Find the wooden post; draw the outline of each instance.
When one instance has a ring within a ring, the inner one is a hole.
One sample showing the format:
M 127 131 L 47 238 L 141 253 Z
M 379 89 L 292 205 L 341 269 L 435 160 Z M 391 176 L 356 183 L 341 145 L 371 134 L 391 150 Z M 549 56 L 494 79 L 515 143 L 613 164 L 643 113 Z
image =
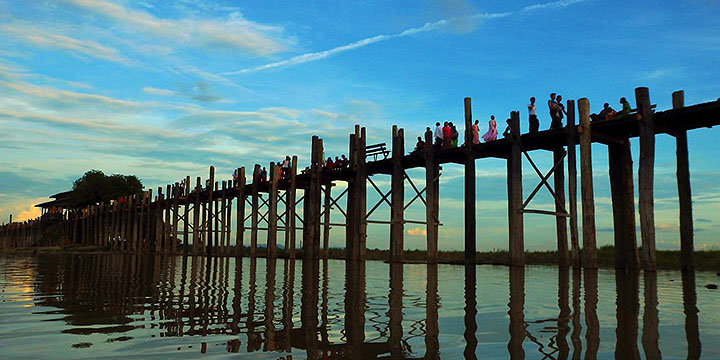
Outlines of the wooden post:
M 346 232 L 346 260 L 352 260 L 354 254 L 359 231 L 358 227 L 357 210 L 357 193 L 355 183 L 354 184 L 355 179 L 354 178 L 347 182 L 348 190 L 346 208 L 346 224 L 345 228 Z M 357 159 L 356 143 L 359 130 L 359 126 L 356 125 L 355 129 L 355 133 L 350 135 L 349 140 L 348 156 L 349 162 L 349 168 L 354 171 L 357 166 Z
M 270 174 L 269 178 L 270 180 L 269 188 L 268 224 L 267 247 L 267 254 L 268 258 L 277 258 L 277 223 L 278 191 L 278 185 L 279 177 L 277 173 L 279 169 L 276 163 L 271 162 L 269 168 Z
M 595 217 L 592 162 L 591 147 L 591 132 L 589 114 L 589 102 L 585 97 L 578 101 L 580 124 L 581 186 L 583 226 L 583 247 L 582 251 L 583 257 L 583 267 L 593 269 L 597 268 Z
M 642 242 L 642 257 L 644 269 L 651 271 L 656 270 L 655 242 L 654 207 L 653 202 L 655 143 L 655 132 L 648 88 L 643 87 L 635 88 L 637 108 L 640 116 L 638 127 L 640 150 L 638 184 L 638 192 L 639 196 L 638 203 L 640 218 L 640 223 Z
M 425 132 L 425 148 L 424 152 L 425 156 L 426 188 L 426 239 L 427 243 L 426 248 L 427 252 L 426 261 L 431 264 L 437 262 L 438 256 L 438 236 L 439 214 L 439 167 L 434 158 L 434 152 L 435 148 L 433 142 L 433 134 L 430 130 Z
M 158 187 L 157 199 L 155 209 L 155 253 L 158 254 L 163 250 L 164 235 L 163 226 L 163 206 L 162 204 L 164 196 L 162 192 L 162 187 Z
M 392 160 L 393 168 L 391 176 L 391 216 L 390 247 L 390 262 L 402 262 L 404 251 L 404 170 L 402 164 L 402 158 L 404 155 L 404 129 L 398 129 L 396 125 L 393 125 L 392 132 Z
M 524 236 L 523 215 L 520 210 L 523 202 L 522 181 L 522 165 L 520 135 L 520 131 L 519 112 L 511 111 L 510 126 L 513 131 L 510 136 L 510 153 L 507 161 L 508 203 L 509 246 L 509 263 L 513 266 L 524 266 Z
M 132 215 L 131 219 L 132 223 L 131 234 L 132 234 L 131 238 L 132 250 L 137 252 L 139 249 L 138 244 L 139 240 L 138 233 L 139 228 L 138 227 L 139 218 L 138 209 L 138 205 L 142 208 L 143 199 L 133 195 L 134 199 L 132 209 Z
M 146 192 L 143 192 L 140 200 L 139 207 L 139 238 L 137 244 L 135 244 L 135 250 L 140 253 L 144 239 L 144 230 L 146 225 L 145 222 L 145 210 L 146 204 L 151 203 L 151 197 L 149 200 Z M 149 210 L 149 204 L 148 206 L 148 212 Z
M 476 262 L 476 189 L 475 160 L 473 152 L 472 118 L 471 105 L 471 99 L 467 96 L 464 100 L 465 120 L 465 152 L 466 156 L 465 161 L 464 185 L 465 223 L 465 262 L 468 264 Z
M 571 248 L 571 260 L 573 267 L 580 267 L 579 240 L 577 217 L 577 172 L 576 149 L 577 129 L 575 125 L 575 100 L 568 100 L 566 109 L 567 113 L 567 125 L 566 129 L 567 137 L 567 142 L 568 182 L 568 191 L 570 236 Z
M 329 253 L 329 246 L 330 224 L 331 203 L 332 193 L 332 189 L 333 183 L 327 183 L 324 187 L 324 203 L 323 210 L 324 208 L 323 230 L 323 241 L 322 254 L 324 259 L 328 259 Z
M 253 180 L 251 188 L 252 195 L 251 202 L 251 233 L 250 256 L 255 258 L 257 248 L 258 214 L 258 187 L 260 168 L 260 164 L 255 164 L 253 175 Z
M 623 139 L 621 144 L 613 143 L 608 145 L 609 170 L 613 213 L 615 256 L 615 267 L 623 269 L 639 269 L 639 260 L 636 236 L 632 157 L 629 139 Z
M 173 208 L 172 213 L 172 254 L 177 253 L 177 248 L 179 240 L 178 234 L 179 214 L 179 198 L 180 194 L 179 191 L 180 189 L 179 182 L 176 182 L 174 186 L 172 203 L 168 204 Z
M 151 250 L 150 245 L 151 247 L 152 241 L 152 231 L 154 228 L 152 213 L 153 195 L 153 190 L 149 189 L 147 192 L 147 202 L 146 221 L 145 219 L 146 225 L 145 224 L 146 231 L 146 235 L 144 239 L 145 243 L 146 243 L 147 251 Z
M 195 195 L 193 211 L 193 254 L 196 255 L 201 251 L 202 247 L 202 239 L 201 241 L 202 233 L 201 231 L 202 225 L 200 221 L 201 205 L 200 195 L 202 191 L 201 178 L 197 176 L 196 180 Z
M 183 226 L 183 235 L 184 243 L 185 247 L 183 253 L 187 254 L 189 249 L 190 243 L 189 226 L 189 222 L 190 194 L 190 187 L 191 181 L 190 176 L 187 176 L 185 180 L 185 185 L 183 190 L 183 194 L 185 198 L 184 206 L 184 210 L 183 219 L 184 217 Z
M 127 224 L 129 216 L 129 212 L 126 212 L 125 208 L 129 206 L 128 202 L 129 200 L 127 196 L 122 198 L 124 200 L 119 209 L 120 213 L 119 225 L 120 231 L 119 247 L 121 251 L 127 250 L 126 244 L 127 234 Z M 77 215 L 78 216 L 83 215 L 80 210 Z M 79 240 L 74 243 L 79 243 Z
M 169 183 L 168 185 L 166 185 L 165 201 L 162 202 L 163 206 L 164 218 L 165 216 L 163 227 L 164 231 L 165 245 L 164 251 L 167 252 L 174 253 L 175 246 L 175 239 L 172 238 L 173 230 L 172 232 L 171 211 L 171 205 L 172 187 Z
M 366 215 L 367 211 L 366 201 L 367 181 L 366 154 L 366 141 L 367 139 L 365 126 L 360 128 L 357 154 L 358 166 L 356 172 L 356 179 L 355 183 L 357 186 L 358 225 L 359 231 L 358 245 L 356 248 L 357 253 L 355 258 L 364 262 L 366 251 L 367 227 Z
M 286 225 L 288 228 L 286 232 L 286 242 L 289 242 L 286 247 L 288 247 L 290 259 L 295 259 L 296 243 L 296 183 L 297 163 L 298 159 L 297 156 L 292 156 L 292 163 L 290 171 L 290 181 L 289 188 L 287 192 L 287 202 L 286 221 Z
M 305 194 L 304 205 L 303 248 L 303 252 L 305 259 L 314 259 L 318 256 L 320 229 L 320 207 L 321 187 L 322 165 L 323 147 L 322 140 L 315 136 L 312 137 L 312 145 L 310 179 L 310 185 Z
M 225 241 L 224 256 L 230 256 L 231 230 L 232 232 L 232 198 L 228 195 L 224 209 L 225 213 L 226 211 L 225 218 Z M 228 193 L 232 185 L 232 182 L 228 180 Z
M 679 206 L 680 246 L 681 266 L 683 271 L 694 271 L 694 251 L 692 202 L 688 154 L 687 130 L 676 130 L 676 174 L 678 186 Z M 672 96 L 673 108 L 676 109 L 684 107 L 684 90 L 673 92 Z
M 220 233 L 222 233 L 220 225 L 220 204 L 219 199 L 214 199 L 210 205 L 211 212 L 213 213 L 214 220 L 213 231 L 213 235 L 211 243 L 210 254 L 216 254 L 219 249 L 220 237 Z M 217 193 L 219 192 L 219 182 L 216 181 L 214 184 L 214 192 Z
M 215 172 L 214 166 L 210 166 L 209 171 L 209 178 L 207 186 L 207 192 L 208 196 L 207 201 L 207 211 L 206 228 L 206 232 L 207 236 L 204 238 L 204 242 L 206 250 L 205 251 L 209 253 L 211 250 L 214 242 L 213 223 L 214 216 L 213 197 L 213 192 L 215 181 L 214 170 Z
M 228 225 L 227 221 L 229 218 L 225 210 L 226 206 L 227 196 L 227 182 L 222 180 L 221 193 L 221 198 L 219 204 L 220 209 L 220 213 L 218 214 L 221 219 L 222 227 L 217 229 L 220 231 L 219 237 L 220 237 L 218 252 L 220 254 L 225 254 L 226 244 L 226 237 Z
M 565 181 L 564 177 L 565 173 L 563 158 L 564 154 L 564 146 L 558 146 L 553 151 L 553 163 L 560 163 L 553 174 L 554 182 L 554 191 L 560 204 L 556 201 L 555 206 L 556 212 L 560 213 L 564 211 L 565 199 L 565 190 L 564 186 Z M 556 216 L 556 232 L 557 242 L 558 262 L 559 266 L 565 267 L 569 265 L 568 240 L 566 220 L 565 216 Z
M 242 167 L 238 169 L 237 197 L 236 222 L 237 229 L 236 230 L 236 239 L 235 256 L 242 256 L 244 241 L 244 237 L 245 201 L 245 193 L 246 185 L 245 168 Z

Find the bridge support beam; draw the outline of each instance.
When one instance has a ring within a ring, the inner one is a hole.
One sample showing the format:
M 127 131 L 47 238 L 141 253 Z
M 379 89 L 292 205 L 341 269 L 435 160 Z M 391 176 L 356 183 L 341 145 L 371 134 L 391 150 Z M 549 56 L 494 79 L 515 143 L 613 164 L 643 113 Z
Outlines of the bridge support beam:
M 524 235 L 523 216 L 521 209 L 523 200 L 522 183 L 522 167 L 520 135 L 519 112 L 511 111 L 510 126 L 512 130 L 510 137 L 510 147 L 509 156 L 507 160 L 508 205 L 509 245 L 509 263 L 513 266 L 524 266 Z
M 227 233 L 226 229 L 230 226 L 228 222 L 229 218 L 227 215 L 226 208 L 228 200 L 227 197 L 227 181 L 223 180 L 221 187 L 221 197 L 219 203 L 219 213 L 217 214 L 220 218 L 221 227 L 218 227 L 217 231 L 219 231 L 219 245 L 217 249 L 217 254 L 226 254 L 226 241 L 230 240 L 226 237 Z
M 589 101 L 585 98 L 578 100 L 578 106 L 580 122 L 580 141 L 581 185 L 582 206 L 583 246 L 582 251 L 583 259 L 582 263 L 583 267 L 593 269 L 598 268 L 597 261 L 594 197 L 591 146 L 591 132 L 589 114 Z
M 348 183 L 349 192 L 348 190 L 346 233 L 346 259 L 353 260 L 365 260 L 366 229 L 367 225 L 366 218 L 366 186 L 367 180 L 365 163 L 365 155 L 366 137 L 365 129 L 355 125 L 355 133 L 350 136 L 350 155 L 351 167 L 355 172 L 355 178 Z
M 246 184 L 245 167 L 237 168 L 237 174 L 238 174 L 236 187 L 237 191 L 236 202 L 236 230 L 235 253 L 236 257 L 242 256 L 244 243 L 245 217 L 245 197 Z
M 648 88 L 643 87 L 635 88 L 637 109 L 640 116 L 638 125 L 640 149 L 639 169 L 638 178 L 639 185 L 638 188 L 639 198 L 638 202 L 640 218 L 640 223 L 642 242 L 642 253 L 643 269 L 652 271 L 656 270 L 655 237 L 654 212 L 654 194 L 653 196 L 654 178 L 655 138 L 655 132 Z
M 609 169 L 613 215 L 615 255 L 615 267 L 622 269 L 639 269 L 639 260 L 636 235 L 633 177 L 632 159 L 630 141 L 624 138 L 621 144 L 608 144 Z
M 323 202 L 324 200 L 323 211 L 322 210 L 323 218 L 323 238 L 322 255 L 323 259 L 328 259 L 329 254 L 329 250 L 330 222 L 330 218 L 332 194 L 332 189 L 333 183 L 327 183 L 324 187 Z
M 572 266 L 576 268 L 580 266 L 579 236 L 578 232 L 577 213 L 577 172 L 576 147 L 577 129 L 575 125 L 575 104 L 574 100 L 568 100 L 567 105 L 567 125 L 566 129 L 567 137 L 567 149 L 568 153 L 567 157 L 568 165 L 568 186 L 569 218 L 571 250 L 571 258 Z
M 402 158 L 404 155 L 404 129 L 398 129 L 394 124 L 392 131 L 392 161 L 393 167 L 391 176 L 391 214 L 390 245 L 390 262 L 403 262 L 404 252 L 404 172 L 402 165 Z
M 464 100 L 465 130 L 465 152 L 466 156 L 465 163 L 464 183 L 465 187 L 464 192 L 464 202 L 465 206 L 464 210 L 465 242 L 465 262 L 474 264 L 476 260 L 476 188 L 475 161 L 473 153 L 471 98 L 467 97 Z
M 679 204 L 680 237 L 681 259 L 681 266 L 683 271 L 694 271 L 694 260 L 693 262 L 694 251 L 692 204 L 688 152 L 687 135 L 687 130 L 678 130 L 675 136 L 676 140 L 676 161 L 677 167 L 676 174 L 678 186 Z M 673 109 L 684 108 L 684 91 L 677 91 L 672 94 Z
M 426 189 L 426 230 L 427 250 L 426 261 L 431 264 L 437 262 L 438 256 L 438 236 L 439 214 L 439 167 L 434 158 L 434 154 L 435 148 L 433 142 L 434 140 L 432 131 L 426 131 L 425 136 L 425 155 Z
M 206 230 L 207 236 L 205 240 L 206 249 L 204 249 L 203 253 L 207 253 L 211 250 L 214 243 L 214 228 L 213 224 L 214 214 L 215 210 L 213 204 L 214 204 L 213 191 L 215 185 L 214 166 L 210 166 L 209 173 L 209 182 L 207 188 L 208 195 L 207 204 L 207 209 Z
M 179 184 L 180 183 L 176 182 L 172 193 L 173 195 L 172 202 L 168 205 L 172 207 L 172 242 L 172 249 L 171 253 L 176 255 L 179 241 L 178 233 L 179 215 L 179 195 L 180 197 L 179 188 Z M 142 239 L 140 244 L 142 246 Z
M 202 232 L 201 234 L 202 224 L 200 223 L 201 205 L 200 196 L 202 187 L 201 186 L 201 178 L 197 176 L 196 181 L 195 194 L 193 212 L 193 249 L 192 253 L 196 255 L 201 252 L 202 246 Z
M 555 205 L 556 213 L 565 212 L 564 206 L 565 204 L 565 170 L 563 161 L 564 149 L 561 145 L 553 150 L 553 155 L 554 163 L 558 164 L 556 169 L 553 174 L 554 185 L 554 189 L 557 199 Z M 557 257 L 558 265 L 564 267 L 569 266 L 568 240 L 566 216 L 556 216 Z M 560 202 L 563 206 L 557 203 Z
M 185 183 L 182 191 L 185 198 L 183 216 L 183 236 L 185 247 L 182 254 L 187 254 L 189 249 L 190 243 L 190 234 L 189 236 L 190 228 L 190 221 L 189 217 L 190 205 L 190 200 L 189 196 L 190 192 L 190 186 L 191 180 L 189 175 L 185 179 Z

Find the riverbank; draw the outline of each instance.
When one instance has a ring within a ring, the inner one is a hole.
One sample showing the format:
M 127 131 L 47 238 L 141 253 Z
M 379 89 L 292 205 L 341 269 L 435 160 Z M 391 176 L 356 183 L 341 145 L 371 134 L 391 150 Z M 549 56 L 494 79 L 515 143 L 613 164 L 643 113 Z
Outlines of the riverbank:
M 4 253 L 16 254 L 79 253 L 114 253 L 105 248 L 93 246 L 54 246 L 52 247 L 22 248 L 12 250 Z M 712 271 L 720 271 L 720 251 L 716 250 L 694 252 L 695 270 Z M 656 253 L 658 269 L 680 270 L 680 252 L 675 250 L 658 250 Z M 531 251 L 525 253 L 526 265 L 557 265 L 557 256 L 555 251 Z M 476 254 L 476 264 L 498 265 L 507 266 L 508 252 L 501 250 L 494 251 L 480 252 Z M 599 248 L 597 253 L 599 266 L 609 268 L 614 267 L 615 250 L 613 246 L 604 246 Z M 464 251 L 440 251 L 438 255 L 438 263 L 464 265 Z M 406 250 L 404 257 L 404 263 L 425 263 L 427 253 L 423 250 Z M 388 261 L 390 257 L 389 250 L 368 249 L 366 253 L 366 259 L 374 261 Z M 345 249 L 330 248 L 328 254 L 329 259 L 345 259 Z M 278 248 L 278 257 L 283 258 L 287 257 L 286 251 Z M 260 248 L 257 256 L 264 257 L 264 248 Z M 303 255 L 302 250 L 298 250 L 297 257 L 301 259 Z M 243 253 L 246 257 L 249 252 L 249 248 L 245 248 Z M 230 253 L 235 253 L 233 248 Z M 182 252 L 182 247 L 178 250 Z

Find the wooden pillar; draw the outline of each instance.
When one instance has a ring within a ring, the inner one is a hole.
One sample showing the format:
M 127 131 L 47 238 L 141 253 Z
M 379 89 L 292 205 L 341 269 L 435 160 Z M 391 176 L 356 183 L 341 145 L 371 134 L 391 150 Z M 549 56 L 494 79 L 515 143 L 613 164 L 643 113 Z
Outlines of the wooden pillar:
M 202 235 L 201 230 L 203 225 L 200 223 L 201 203 L 201 193 L 202 191 L 201 178 L 197 176 L 196 182 L 194 202 L 193 211 L 193 254 L 196 255 L 201 251 L 202 247 L 202 241 L 201 239 Z
M 167 252 L 174 253 L 175 243 L 175 239 L 172 238 L 172 232 L 171 207 L 172 187 L 169 183 L 166 187 L 165 197 L 167 198 L 162 202 L 163 206 L 162 205 L 164 216 L 163 232 L 165 240 L 165 246 L 164 251 Z
M 436 263 L 438 258 L 438 236 L 439 214 L 439 167 L 434 158 L 434 152 L 435 148 L 433 142 L 434 140 L 432 131 L 426 131 L 425 136 L 425 147 L 424 151 L 425 157 L 426 187 L 426 243 L 426 248 L 427 252 L 426 259 L 427 263 Z
M 566 203 L 565 198 L 565 169 L 563 160 L 564 150 L 564 146 L 558 146 L 553 151 L 553 158 L 554 163 L 559 163 L 553 175 L 554 183 L 554 191 L 558 200 L 555 204 L 555 208 L 558 213 L 563 212 Z M 556 216 L 556 227 L 557 249 L 558 262 L 559 266 L 569 266 L 568 240 L 566 218 L 565 216 Z
M 623 139 L 621 143 L 613 143 L 608 145 L 609 170 L 613 213 L 615 256 L 615 267 L 622 269 L 639 269 L 639 258 L 636 237 L 634 194 L 632 159 L 630 143 L 628 139 Z
M 138 209 L 142 207 L 143 199 L 133 194 L 134 201 L 133 201 L 131 221 L 132 221 L 132 226 L 131 231 L 132 235 L 131 239 L 132 249 L 134 251 L 139 251 L 139 245 L 138 247 L 139 240 L 138 232 L 139 228 L 138 226 L 139 218 L 139 213 Z
M 215 181 L 214 170 L 215 172 L 214 166 L 210 166 L 209 171 L 209 178 L 207 188 L 207 204 L 206 233 L 207 235 L 204 239 L 205 251 L 209 253 L 212 248 L 214 240 L 213 225 L 214 213 L 213 200 L 213 193 Z
M 210 206 L 210 210 L 213 214 L 214 221 L 211 245 L 209 252 L 211 254 L 216 254 L 219 248 L 221 230 L 220 223 L 220 198 L 214 198 Z M 216 181 L 214 184 L 214 193 L 219 193 L 219 182 Z M 214 196 L 218 196 L 218 194 L 214 194 Z
M 638 191 L 639 197 L 638 202 L 642 243 L 642 258 L 644 270 L 656 271 L 655 238 L 654 211 L 654 188 L 655 131 L 648 88 L 643 87 L 635 88 L 637 108 L 640 118 L 638 124 L 640 151 L 638 183 Z
M 392 161 L 393 167 L 391 177 L 391 212 L 390 247 L 390 262 L 403 262 L 404 246 L 404 171 L 402 163 L 402 158 L 404 155 L 404 129 L 398 129 L 395 124 L 392 129 Z
M 260 164 L 255 164 L 253 175 L 253 180 L 251 188 L 252 195 L 251 202 L 251 233 L 250 256 L 252 257 L 256 256 L 257 245 L 258 219 L 258 208 L 259 204 L 258 199 L 258 187 L 260 168 Z
M 323 240 L 322 255 L 324 259 L 328 259 L 329 253 L 329 248 L 330 224 L 330 217 L 331 209 L 332 189 L 333 183 L 327 183 L 324 187 L 324 193 L 323 197 L 324 201 L 323 212 L 324 215 L 323 220 Z
M 689 162 L 688 158 L 689 154 L 687 140 L 687 130 L 677 130 L 675 135 L 676 141 L 676 174 L 678 187 L 679 207 L 680 245 L 681 266 L 683 271 L 690 271 L 694 270 L 694 245 L 691 186 L 690 181 Z M 676 109 L 684 107 L 684 90 L 673 92 L 672 96 L 673 108 Z
M 358 227 L 357 210 L 357 193 L 355 183 L 354 184 L 355 179 L 354 178 L 347 182 L 348 190 L 346 206 L 346 224 L 345 228 L 346 232 L 346 260 L 352 260 L 354 254 L 359 231 Z M 359 128 L 360 127 L 356 126 L 355 133 L 350 135 L 349 140 L 348 156 L 349 162 L 349 168 L 354 171 L 357 167 L 356 152 L 356 145 Z
M 473 150 L 471 99 L 467 96 L 464 100 L 465 120 L 465 163 L 464 184 L 465 226 L 465 263 L 476 263 L 476 189 L 475 160 Z
M 276 163 L 271 162 L 269 168 L 270 175 L 269 178 L 270 182 L 269 187 L 268 225 L 267 246 L 267 254 L 268 258 L 277 258 L 277 224 L 278 190 L 278 183 L 279 179 L 278 172 L 278 167 Z
M 183 253 L 187 255 L 190 245 L 189 222 L 190 197 L 190 187 L 191 181 L 190 176 L 187 176 L 185 180 L 185 185 L 183 191 L 183 195 L 185 199 L 184 203 L 183 226 L 183 240 L 185 247 Z
M 235 256 L 242 256 L 244 241 L 244 232 L 245 228 L 244 224 L 245 214 L 245 195 L 246 185 L 245 168 L 242 167 L 238 169 L 237 197 L 236 222 L 237 229 L 236 230 L 236 235 Z
M 226 238 L 228 224 L 227 222 L 229 218 L 225 210 L 227 203 L 227 181 L 222 181 L 220 202 L 219 203 L 220 211 L 218 215 L 221 219 L 222 227 L 217 229 L 220 231 L 219 238 L 220 238 L 218 252 L 220 254 L 225 254 L 226 244 L 226 240 L 230 240 Z
M 144 230 L 146 225 L 145 222 L 145 212 L 146 204 L 150 204 L 152 199 L 148 198 L 148 194 L 144 191 L 141 196 L 142 196 L 139 203 L 139 236 L 137 244 L 135 244 L 135 249 L 138 253 L 142 249 L 142 245 L 145 239 L 144 234 Z M 149 213 L 149 205 L 148 208 Z
M 290 259 L 295 259 L 296 243 L 296 185 L 297 163 L 298 159 L 296 155 L 292 157 L 292 162 L 290 171 L 289 188 L 287 192 L 287 200 L 286 223 L 287 228 L 286 235 L 286 247 L 289 252 Z
M 589 114 L 589 101 L 585 98 L 578 100 L 578 106 L 580 122 L 581 187 L 582 205 L 583 247 L 582 251 L 583 259 L 582 263 L 583 267 L 593 269 L 597 268 L 595 216 L 592 162 L 591 147 L 591 132 Z
M 513 130 L 509 138 L 510 142 L 509 156 L 507 162 L 508 202 L 509 247 L 509 263 L 513 266 L 520 266 L 524 265 L 524 236 L 523 215 L 521 211 L 521 206 L 523 202 L 522 181 L 522 166 L 519 112 L 511 111 L 510 126 Z
M 163 202 L 164 196 L 162 192 L 162 187 L 158 187 L 157 199 L 155 209 L 155 253 L 157 254 L 163 251 L 164 234 L 163 227 Z
M 225 235 L 224 256 L 230 256 L 231 230 L 232 232 L 232 199 L 228 194 L 226 200 L 226 204 L 224 208 L 225 214 Z M 228 180 L 228 193 L 233 183 Z
M 119 223 L 119 247 L 120 251 L 126 251 L 126 241 L 127 231 L 126 233 L 128 218 L 128 212 L 125 210 L 128 206 L 128 197 L 123 197 L 123 201 L 119 209 L 119 218 L 120 216 Z M 80 210 L 75 217 L 79 217 L 82 214 Z M 79 243 L 77 237 L 75 244 Z
M 566 129 L 567 137 L 567 143 L 568 183 L 569 223 L 570 229 L 571 257 L 572 267 L 580 267 L 580 262 L 579 239 L 577 217 L 577 169 L 576 152 L 577 128 L 575 125 L 575 100 L 568 100 L 566 109 L 567 113 L 567 125 Z
M 366 253 L 367 225 L 366 215 L 367 211 L 366 201 L 367 181 L 366 156 L 366 139 L 367 139 L 365 127 L 361 127 L 357 144 L 357 155 L 358 167 L 357 167 L 355 183 L 357 186 L 358 229 L 359 228 L 358 246 L 356 248 L 357 253 L 355 258 L 364 262 Z
M 179 182 L 176 182 L 172 193 L 173 196 L 172 201 L 173 202 L 168 204 L 173 208 L 172 213 L 172 249 L 171 253 L 173 254 L 177 253 L 177 249 L 179 241 L 178 233 L 179 234 L 178 228 L 179 222 L 179 206 L 180 186 Z
M 145 224 L 146 231 L 146 235 L 144 238 L 146 248 L 147 247 L 146 251 L 151 251 L 152 237 L 154 226 L 152 212 L 153 196 L 153 192 L 151 188 L 147 192 L 147 207 Z
M 310 184 L 305 194 L 304 205 L 303 248 L 303 254 L 306 259 L 315 259 L 318 255 L 320 235 L 320 212 L 321 184 L 323 147 L 322 140 L 315 136 L 312 137 L 312 145 L 310 177 Z

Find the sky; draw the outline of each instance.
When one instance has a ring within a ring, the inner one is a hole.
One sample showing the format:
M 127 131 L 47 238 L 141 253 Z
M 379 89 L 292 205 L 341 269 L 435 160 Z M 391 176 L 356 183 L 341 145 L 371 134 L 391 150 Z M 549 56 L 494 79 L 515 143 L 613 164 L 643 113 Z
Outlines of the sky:
M 139 176 L 147 188 L 156 188 L 186 177 L 206 176 L 210 165 L 229 179 L 235 167 L 278 161 L 286 154 L 299 156 L 301 168 L 307 164 L 312 134 L 323 137 L 327 156 L 347 153 L 348 136 L 356 123 L 367 127 L 368 143 L 390 142 L 392 124 L 405 129 L 407 149 L 411 151 L 415 137 L 436 121 L 463 122 L 463 97 L 472 97 L 472 111 L 484 133 L 491 113 L 501 120 L 517 109 L 526 127 L 528 97 L 535 96 L 542 105 L 551 91 L 570 99 L 588 98 L 594 113 L 606 102 L 618 109 L 618 99 L 625 95 L 634 105 L 634 87 L 649 86 L 651 101 L 660 109 L 671 108 L 671 92 L 684 89 L 686 106 L 720 98 L 720 3 L 716 0 L 664 1 L 535 0 L 521 1 L 420 0 L 343 2 L 182 0 L 155 1 L 93 0 L 0 1 L 0 223 L 39 215 L 33 205 L 69 188 L 88 169 Z M 688 134 L 697 249 L 719 248 L 720 167 L 714 157 L 720 150 L 716 129 L 697 129 Z M 504 160 L 484 159 L 477 162 L 478 250 L 507 249 L 507 198 Z M 664 134 L 656 139 L 655 216 L 658 249 L 679 249 L 678 212 L 674 139 Z M 463 167 L 445 164 L 441 175 L 440 249 L 463 249 Z M 593 148 L 598 246 L 612 243 L 612 221 L 606 147 L 597 143 Z M 525 215 L 526 250 L 555 249 L 554 219 L 541 215 Z M 369 248 L 388 248 L 389 226 L 370 224 L 368 230 Z M 423 226 L 407 224 L 405 247 L 425 249 Z M 539 181 L 528 162 L 523 163 L 524 195 L 528 195 Z M 531 204 L 536 208 L 552 208 L 552 197 L 542 189 Z M 544 171 L 550 170 L 552 155 L 542 151 L 530 154 Z M 417 201 L 405 212 L 408 220 L 424 220 L 424 207 Z M 331 246 L 344 246 L 344 228 L 332 228 Z M 545 107 L 537 106 L 542 130 L 550 123 Z M 388 206 L 380 206 L 371 219 L 388 220 Z M 424 171 L 409 171 L 417 186 L 424 187 Z M 389 176 L 373 178 L 382 189 L 389 189 Z M 638 142 L 633 139 L 632 146 L 637 181 Z M 368 208 L 378 199 L 372 187 L 368 191 Z M 406 184 L 407 201 L 414 194 Z M 343 221 L 335 210 L 332 221 Z

